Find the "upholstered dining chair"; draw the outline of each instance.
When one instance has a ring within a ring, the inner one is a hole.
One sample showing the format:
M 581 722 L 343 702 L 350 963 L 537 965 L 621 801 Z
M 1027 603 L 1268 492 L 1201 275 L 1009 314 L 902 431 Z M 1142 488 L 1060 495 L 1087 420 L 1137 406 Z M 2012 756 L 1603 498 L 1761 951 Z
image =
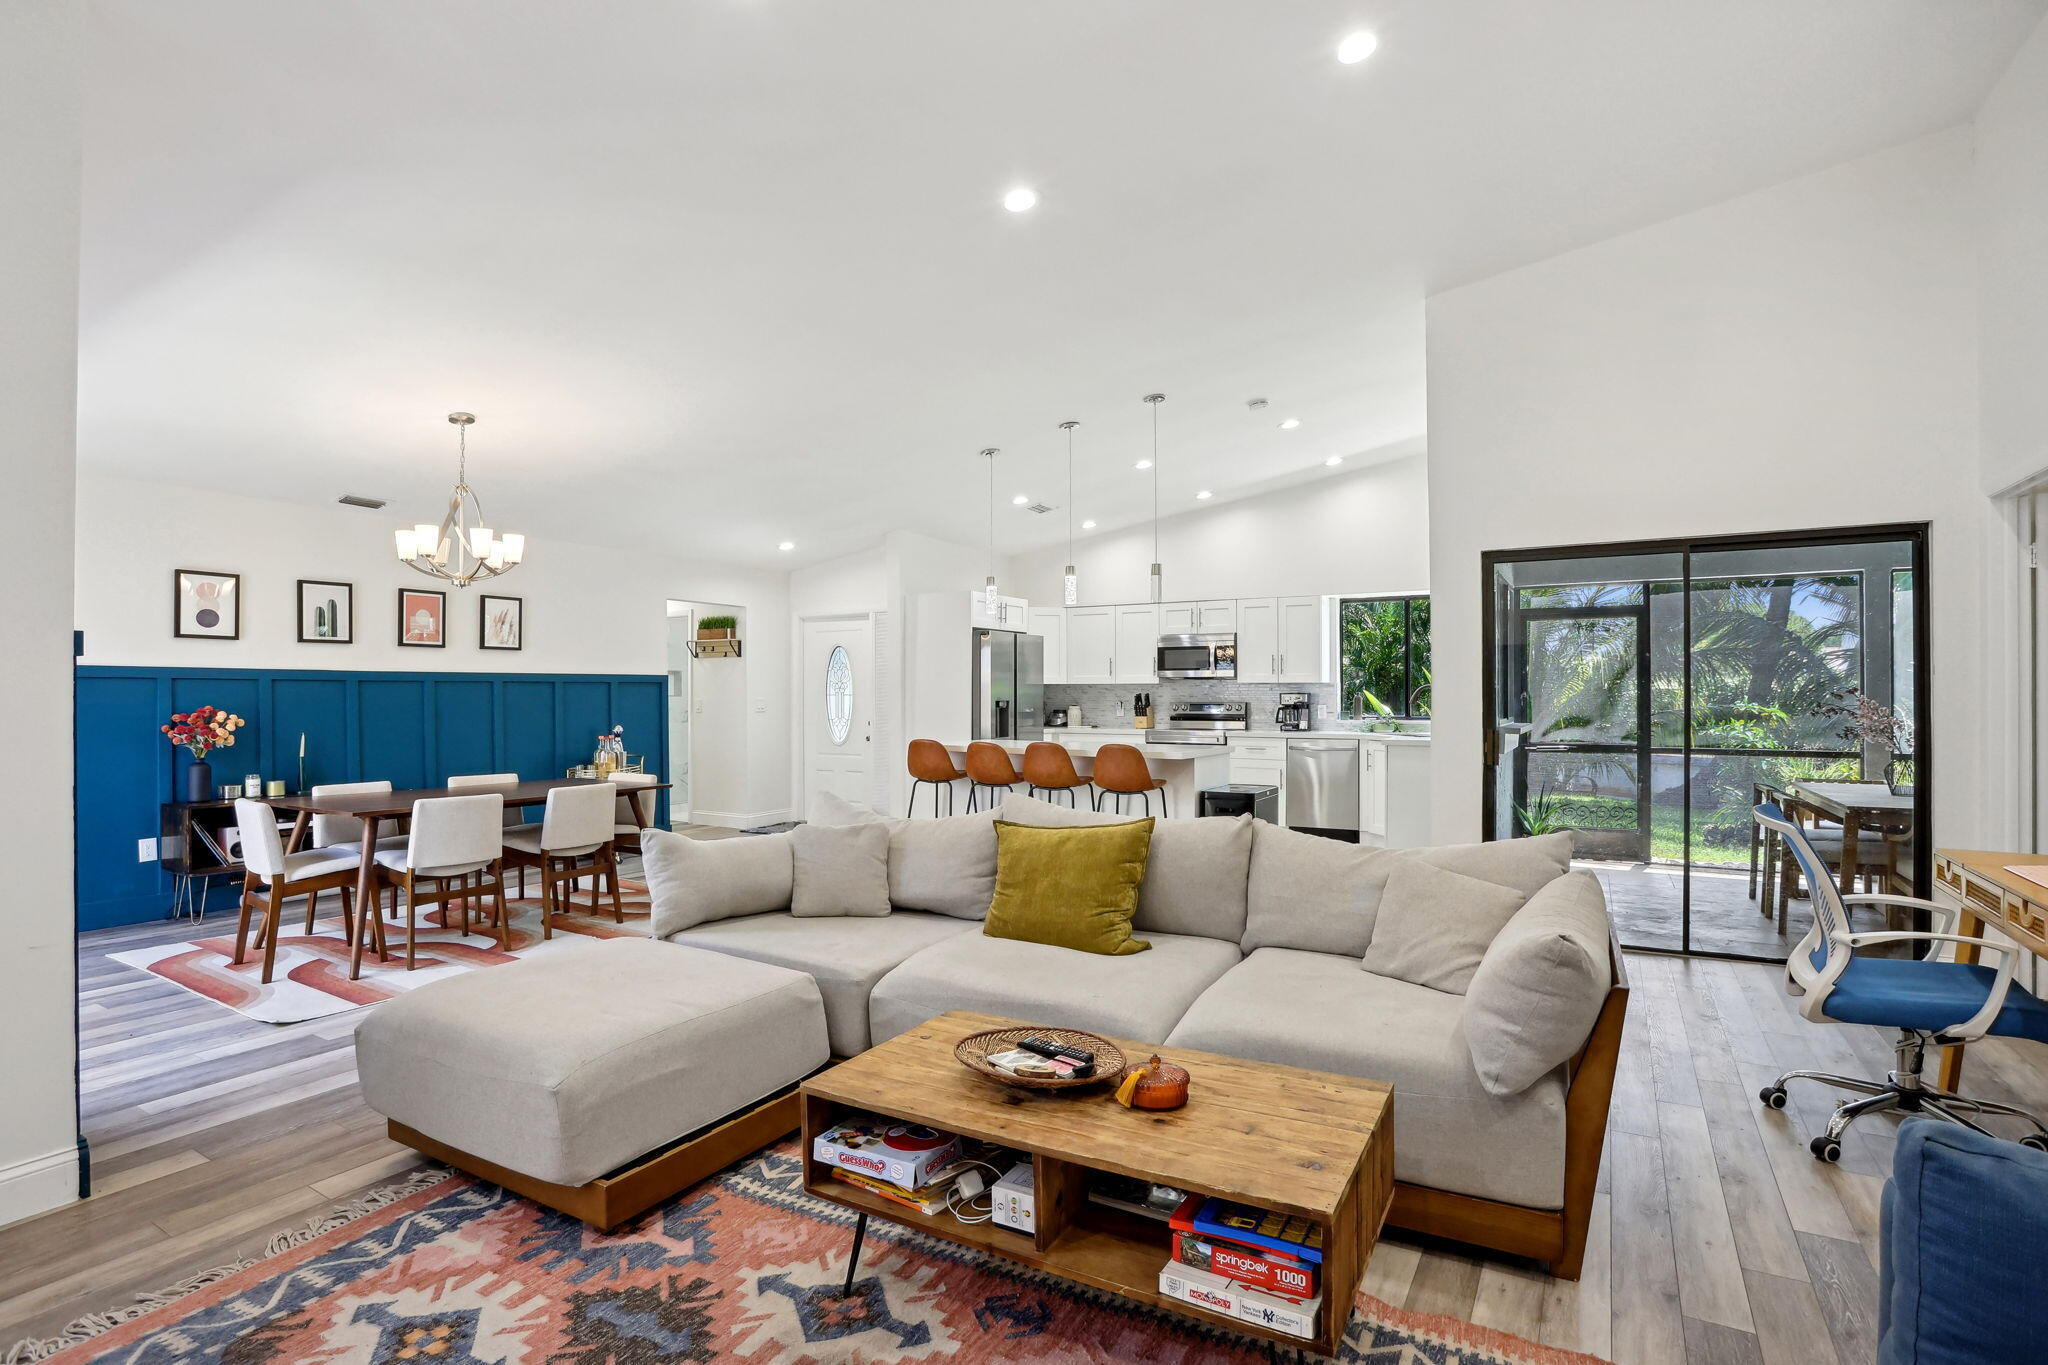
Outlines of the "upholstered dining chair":
M 1151 794 L 1156 791 L 1160 794 L 1163 814 L 1172 815 L 1166 781 L 1152 776 L 1142 751 L 1134 746 L 1123 744 L 1106 744 L 1099 749 L 1094 763 L 1093 780 L 1099 794 L 1096 803 L 1099 810 L 1103 796 L 1115 796 L 1115 809 L 1122 814 L 1129 796 L 1136 795 L 1143 797 L 1145 811 L 1149 816 Z
M 642 830 L 654 827 L 657 813 L 657 793 L 634 790 L 654 785 L 660 780 L 655 775 L 642 772 L 614 772 L 608 780 L 621 790 L 615 802 L 613 835 L 616 847 L 636 852 L 640 850 Z
M 447 779 L 446 788 L 453 790 L 481 787 L 497 787 L 517 785 L 521 780 L 516 773 L 452 775 Z M 517 807 L 506 807 L 503 817 L 503 824 L 508 827 L 515 827 L 527 819 L 525 808 Z
M 999 801 L 996 793 L 999 789 L 1005 791 L 1025 781 L 1011 760 L 1009 752 L 997 744 L 985 741 L 973 741 L 968 746 L 965 758 L 965 774 L 970 784 L 968 809 L 970 813 L 978 809 L 979 793 L 984 789 L 989 790 L 989 799 L 992 806 Z
M 272 979 L 284 899 L 331 888 L 340 891 L 345 935 L 352 935 L 353 888 L 359 871 L 358 851 L 341 847 L 317 848 L 286 854 L 275 810 L 263 802 L 242 798 L 235 802 L 245 873 L 238 918 L 233 963 L 244 963 L 251 915 L 260 905 L 263 915 L 256 944 L 264 953 L 261 981 L 267 985 Z M 310 900 L 307 927 L 311 930 Z
M 932 805 L 934 819 L 938 814 L 938 797 L 941 790 L 945 791 L 948 816 L 954 813 L 954 783 L 967 775 L 955 766 L 948 750 L 937 741 L 929 739 L 914 739 L 908 744 L 907 767 L 911 780 L 910 798 L 906 812 L 906 818 L 914 814 L 919 785 L 926 784 L 932 785 Z
M 1078 789 L 1089 786 L 1089 780 L 1078 775 L 1071 753 L 1062 745 L 1047 741 L 1039 741 L 1028 744 L 1023 760 L 1022 771 L 1028 794 L 1066 792 L 1069 806 L 1078 806 Z
M 334 849 L 360 854 L 362 833 L 360 821 L 348 816 L 315 813 L 310 819 L 309 848 Z M 311 785 L 308 795 L 315 800 L 338 796 L 371 793 L 387 793 L 393 790 L 393 784 L 387 780 Z M 406 847 L 406 835 L 401 832 L 379 837 L 373 847 L 373 853 Z M 306 931 L 311 932 L 315 916 L 318 894 L 314 893 L 307 896 Z
M 1896 1068 L 1881 1080 L 1804 1070 L 1787 1071 L 1758 1094 L 1767 1108 L 1785 1109 L 1789 1082 L 1815 1082 L 1851 1094 L 1808 1145 L 1815 1156 L 1831 1163 L 1841 1157 L 1841 1137 L 1851 1122 L 1868 1113 L 1890 1111 L 1924 1115 L 1984 1132 L 1977 1118 L 1993 1114 L 2021 1119 L 2033 1128 L 2020 1142 L 2048 1151 L 2048 1129 L 2037 1116 L 2015 1106 L 1943 1090 L 1923 1079 L 1927 1049 L 1965 1044 L 1993 1034 L 2048 1042 L 2048 1006 L 2012 979 L 2021 950 L 2012 940 L 1956 934 L 1957 910 L 1937 902 L 1885 894 L 1842 896 L 1804 830 L 1777 804 L 1755 806 L 1752 817 L 1774 829 L 1808 881 L 1813 907 L 1812 925 L 1786 961 L 1787 991 L 1802 998 L 1799 1014 L 1810 1022 L 1839 1022 L 1897 1029 Z M 1997 968 L 1972 963 L 1865 955 L 1863 949 L 1905 944 L 1971 946 L 1997 955 Z M 1858 904 L 1925 913 L 1941 929 L 1853 932 L 1848 909 Z
M 417 912 L 420 905 L 460 903 L 462 934 L 469 935 L 471 902 L 495 894 L 497 937 L 501 948 L 508 946 L 502 870 L 503 794 L 492 792 L 468 796 L 428 798 L 414 802 L 407 848 L 376 853 L 378 879 L 400 889 L 406 918 L 406 969 L 415 969 Z
M 549 792 L 542 822 L 503 831 L 503 855 L 508 866 L 539 869 L 543 904 L 541 914 L 543 937 L 552 938 L 552 917 L 565 909 L 576 882 L 586 870 L 594 874 L 590 908 L 597 910 L 600 881 L 609 878 L 615 922 L 624 922 L 613 843 L 618 788 L 611 782 L 595 784 L 555 788 Z M 569 888 L 566 897 L 561 888 L 564 882 Z

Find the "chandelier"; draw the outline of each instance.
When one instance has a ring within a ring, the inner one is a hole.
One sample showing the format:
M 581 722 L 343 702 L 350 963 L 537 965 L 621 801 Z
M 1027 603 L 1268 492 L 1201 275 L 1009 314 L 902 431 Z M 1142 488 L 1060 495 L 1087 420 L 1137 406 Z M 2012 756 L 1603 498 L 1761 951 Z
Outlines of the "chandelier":
M 398 559 L 421 572 L 462 587 L 503 574 L 523 560 L 524 536 L 516 533 L 499 533 L 484 524 L 479 500 L 466 482 L 466 430 L 476 419 L 472 413 L 454 411 L 447 419 L 459 429 L 458 477 L 440 524 L 422 523 L 394 532 Z

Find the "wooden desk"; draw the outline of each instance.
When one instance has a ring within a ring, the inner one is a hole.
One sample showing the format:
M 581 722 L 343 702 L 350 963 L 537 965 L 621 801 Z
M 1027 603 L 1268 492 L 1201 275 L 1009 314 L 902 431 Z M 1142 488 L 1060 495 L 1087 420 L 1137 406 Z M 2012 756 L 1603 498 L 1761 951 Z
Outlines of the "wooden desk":
M 1860 833 L 1865 829 L 1897 828 L 1902 820 L 1909 824 L 1914 814 L 1915 797 L 1895 795 L 1884 782 L 1842 782 L 1796 781 L 1787 785 L 1787 791 L 1801 802 L 1842 821 L 1844 851 L 1839 874 L 1841 891 L 1844 897 L 1856 894 L 1854 881 L 1859 862 L 1856 853 Z
M 351 948 L 351 979 L 359 978 L 365 940 L 374 934 L 379 959 L 389 960 L 383 933 L 383 919 L 376 892 L 374 855 L 380 821 L 400 819 L 410 814 L 415 801 L 499 793 L 509 809 L 543 805 L 554 789 L 598 785 L 592 779 L 545 779 L 507 784 L 339 794 L 318 798 L 307 795 L 266 798 L 272 808 L 297 812 L 287 851 L 297 851 L 302 845 L 313 814 L 353 817 L 361 822 L 362 834 L 357 897 L 358 912 Z M 668 790 L 670 783 L 647 783 L 628 788 L 635 793 Z M 638 801 L 630 802 L 636 824 L 646 827 Z
M 1987 926 L 2038 958 L 2048 958 L 2048 888 L 2005 870 L 2011 865 L 2048 866 L 2048 855 L 1943 849 L 1936 852 L 1935 865 L 1936 896 L 1959 907 L 1958 933 L 1981 938 Z M 1939 1085 L 1954 1090 L 1961 1076 L 1964 1049 L 1960 1046 L 1947 1049 L 1940 1066 Z M 1979 950 L 1968 945 L 1958 948 L 1958 961 L 1977 962 Z

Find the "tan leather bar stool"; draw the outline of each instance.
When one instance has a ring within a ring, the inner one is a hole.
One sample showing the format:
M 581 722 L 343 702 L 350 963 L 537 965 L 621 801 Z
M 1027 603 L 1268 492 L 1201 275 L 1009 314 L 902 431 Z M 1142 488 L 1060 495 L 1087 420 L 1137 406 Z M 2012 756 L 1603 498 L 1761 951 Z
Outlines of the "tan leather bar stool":
M 1116 796 L 1116 811 L 1123 813 L 1128 795 L 1143 796 L 1145 813 L 1151 815 L 1150 798 L 1153 792 L 1160 792 L 1163 814 L 1171 816 L 1166 780 L 1152 777 L 1141 749 L 1125 744 L 1106 744 L 1097 752 L 1093 780 L 1100 794 Z M 1099 794 L 1096 805 L 1100 810 L 1101 798 Z
M 947 749 L 937 741 L 926 739 L 915 739 L 908 744 L 907 767 L 912 783 L 906 817 L 913 815 L 919 785 L 925 783 L 933 784 L 932 806 L 934 819 L 938 816 L 938 796 L 941 789 L 946 793 L 947 815 L 954 814 L 954 790 L 952 783 L 966 776 L 964 772 L 956 768 Z
M 1028 745 L 1022 762 L 1022 773 L 1029 794 L 1067 792 L 1070 806 L 1078 807 L 1078 788 L 1089 785 L 1088 780 L 1078 776 L 1071 754 L 1063 745 L 1039 740 Z
M 966 775 L 970 782 L 969 813 L 978 809 L 978 794 L 982 788 L 989 788 L 991 807 L 996 803 L 995 789 L 1007 789 L 1025 781 L 1014 765 L 1008 752 L 998 745 L 983 740 L 969 743 L 965 761 Z

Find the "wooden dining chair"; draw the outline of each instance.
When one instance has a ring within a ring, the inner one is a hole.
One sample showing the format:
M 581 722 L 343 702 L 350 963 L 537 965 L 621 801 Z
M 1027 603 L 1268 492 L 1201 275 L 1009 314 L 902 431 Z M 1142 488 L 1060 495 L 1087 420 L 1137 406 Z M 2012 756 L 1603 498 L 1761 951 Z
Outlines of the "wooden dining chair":
M 360 854 L 362 834 L 361 821 L 350 816 L 314 813 L 310 819 L 309 848 L 346 850 Z M 322 784 L 311 786 L 307 794 L 316 801 L 330 797 L 371 793 L 387 793 L 393 790 L 392 782 L 386 780 L 346 783 Z M 406 834 L 400 832 L 377 838 L 372 853 L 405 848 Z M 306 931 L 311 933 L 317 900 L 317 893 L 307 896 Z M 378 894 L 381 908 L 382 890 Z
M 652 773 L 614 772 L 608 780 L 620 790 L 614 809 L 613 841 L 616 847 L 634 852 L 640 851 L 642 831 L 656 827 L 658 792 L 635 790 L 655 785 L 660 780 Z
M 343 848 L 313 849 L 286 854 L 275 810 L 263 802 L 242 798 L 235 802 L 245 873 L 238 918 L 233 962 L 239 966 L 246 960 L 247 938 L 253 911 L 263 912 L 256 946 L 264 952 L 261 982 L 268 985 L 272 979 L 284 900 L 291 896 L 333 889 L 341 893 L 344 935 L 352 938 L 353 889 L 359 868 L 358 853 Z M 309 908 L 308 933 L 312 928 Z
M 425 798 L 414 803 L 407 848 L 376 853 L 378 878 L 401 892 L 406 922 L 406 970 L 415 969 L 417 912 L 420 905 L 459 903 L 461 933 L 470 935 L 472 902 L 494 893 L 496 902 L 495 922 L 500 949 L 508 947 L 502 868 L 503 794 L 493 792 L 461 797 Z
M 503 832 L 503 856 L 508 866 L 538 868 L 543 899 L 541 915 L 544 939 L 552 937 L 552 919 L 573 896 L 575 882 L 587 871 L 593 874 L 591 909 L 596 912 L 601 883 L 609 880 L 615 923 L 625 920 L 617 882 L 617 867 L 613 844 L 617 785 L 609 782 L 550 790 L 541 824 L 520 826 Z M 561 889 L 565 882 L 569 888 L 566 899 Z
M 1142 751 L 1134 746 L 1123 744 L 1105 744 L 1097 752 L 1092 779 L 1100 794 L 1116 796 L 1116 811 L 1123 813 L 1128 796 L 1137 795 L 1143 797 L 1146 814 L 1151 814 L 1150 797 L 1155 790 L 1160 794 L 1163 814 L 1171 816 L 1170 799 L 1166 781 L 1152 776 Z M 1101 796 L 1097 796 L 1097 809 L 1101 804 Z

